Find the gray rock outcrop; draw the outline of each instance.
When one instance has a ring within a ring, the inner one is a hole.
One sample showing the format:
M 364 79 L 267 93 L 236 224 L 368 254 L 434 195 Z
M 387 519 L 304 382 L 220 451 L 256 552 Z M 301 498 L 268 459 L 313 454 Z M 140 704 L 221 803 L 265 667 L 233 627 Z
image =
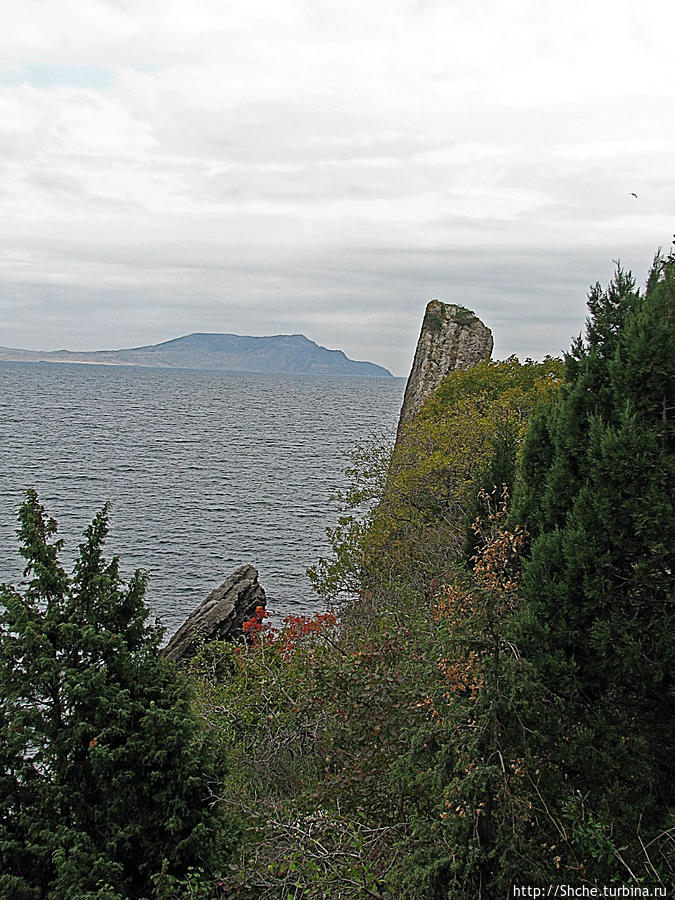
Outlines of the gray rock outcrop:
M 467 369 L 490 357 L 493 347 L 493 334 L 473 312 L 461 306 L 432 300 L 427 305 L 412 367 L 407 383 L 399 421 L 397 439 L 401 436 L 402 431 L 415 417 L 426 400 L 450 372 L 456 369 Z
M 207 596 L 172 637 L 163 653 L 165 658 L 173 662 L 180 662 L 193 656 L 204 642 L 219 640 L 239 641 L 243 634 L 242 624 L 255 614 L 256 607 L 266 605 L 266 596 L 264 590 L 258 581 L 258 571 L 251 565 L 244 565 L 237 570 Z

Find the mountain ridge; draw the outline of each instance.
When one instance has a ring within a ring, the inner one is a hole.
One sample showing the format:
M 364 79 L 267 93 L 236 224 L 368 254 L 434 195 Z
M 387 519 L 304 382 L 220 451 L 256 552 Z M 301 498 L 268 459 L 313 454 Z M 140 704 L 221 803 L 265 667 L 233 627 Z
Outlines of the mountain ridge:
M 205 369 L 209 370 L 271 374 L 307 374 L 354 375 L 370 377 L 393 377 L 389 370 L 372 362 L 352 360 L 341 350 L 330 350 L 299 333 L 285 335 L 253 336 L 224 333 L 195 332 L 155 344 L 115 350 L 81 351 L 58 350 L 54 351 L 32 351 L 15 348 L 0 347 L 0 361 L 96 364 L 148 367 Z

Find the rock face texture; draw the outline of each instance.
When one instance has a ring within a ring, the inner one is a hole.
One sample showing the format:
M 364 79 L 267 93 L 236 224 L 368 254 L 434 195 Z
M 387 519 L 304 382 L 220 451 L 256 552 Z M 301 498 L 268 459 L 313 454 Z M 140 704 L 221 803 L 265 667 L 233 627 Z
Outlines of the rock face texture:
M 173 662 L 179 662 L 189 658 L 195 654 L 202 643 L 215 640 L 239 640 L 243 634 L 242 623 L 254 615 L 257 606 L 266 606 L 266 595 L 258 580 L 258 571 L 251 565 L 244 565 L 238 569 L 217 588 L 212 591 L 193 612 L 173 636 L 163 652 L 165 658 Z
M 402 431 L 415 417 L 426 400 L 450 372 L 456 369 L 467 369 L 490 357 L 493 347 L 493 333 L 469 310 L 457 305 L 443 303 L 437 300 L 433 300 L 428 303 L 422 325 L 411 372 L 408 379 L 399 421 L 397 439 L 401 436 Z

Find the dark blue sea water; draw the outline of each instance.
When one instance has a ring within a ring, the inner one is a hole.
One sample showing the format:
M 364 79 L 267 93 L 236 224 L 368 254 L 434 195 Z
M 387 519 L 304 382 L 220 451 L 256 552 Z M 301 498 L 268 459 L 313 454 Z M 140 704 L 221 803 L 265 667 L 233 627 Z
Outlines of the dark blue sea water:
M 0 582 L 20 582 L 23 562 L 17 551 L 16 512 L 27 487 L 37 488 L 41 501 L 57 519 L 67 546 L 63 559 L 69 563 L 84 528 L 106 500 L 112 501 L 111 529 L 107 547 L 109 555 L 119 554 L 125 578 L 138 566 L 150 571 L 148 601 L 171 633 L 208 592 L 241 564 L 250 562 L 258 568 L 270 610 L 280 615 L 319 607 L 304 571 L 327 549 L 325 526 L 335 523 L 337 512 L 329 497 L 344 484 L 344 453 L 358 441 L 381 435 L 393 437 L 405 387 L 405 379 L 285 376 L 99 366 L 0 363 Z

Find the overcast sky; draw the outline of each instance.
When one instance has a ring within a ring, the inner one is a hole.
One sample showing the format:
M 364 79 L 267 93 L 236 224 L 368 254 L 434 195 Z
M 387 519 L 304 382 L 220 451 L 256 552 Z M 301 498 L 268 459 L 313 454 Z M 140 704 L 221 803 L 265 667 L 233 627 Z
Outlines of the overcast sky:
M 669 0 L 555 0 L 245 0 L 11 0 L 4 7 L 0 44 L 0 187 L 2 215 L 0 250 L 0 345 L 33 349 L 103 349 L 154 343 L 194 331 L 264 334 L 301 332 L 320 343 L 407 375 L 426 302 L 433 297 L 470 307 L 494 330 L 496 357 L 557 355 L 583 327 L 588 284 L 609 279 L 618 258 L 643 282 L 656 246 L 669 247 L 675 228 L 675 65 L 672 57 L 675 5 Z

